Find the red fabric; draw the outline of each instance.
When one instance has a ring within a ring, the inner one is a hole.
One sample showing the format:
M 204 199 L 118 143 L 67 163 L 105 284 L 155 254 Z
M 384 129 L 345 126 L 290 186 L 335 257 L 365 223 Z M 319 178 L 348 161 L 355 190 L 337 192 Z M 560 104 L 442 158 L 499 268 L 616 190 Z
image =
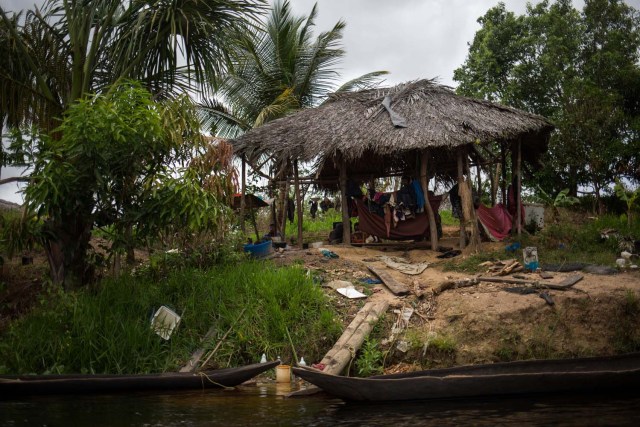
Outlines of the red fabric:
M 512 216 L 502 204 L 497 204 L 491 208 L 485 206 L 480 204 L 476 210 L 477 216 L 480 222 L 489 235 L 493 240 L 502 241 L 510 233 L 512 226 Z
M 358 209 L 359 217 L 359 229 L 371 235 L 393 240 L 398 240 L 418 238 L 427 238 L 429 233 L 429 225 L 428 216 L 426 212 L 416 214 L 414 218 L 401 221 L 394 227 L 392 225 L 388 231 L 384 218 L 374 213 L 371 213 L 366 205 L 362 200 L 356 199 L 356 205 Z M 438 209 L 442 200 L 442 196 L 430 196 L 429 201 L 435 213 Z

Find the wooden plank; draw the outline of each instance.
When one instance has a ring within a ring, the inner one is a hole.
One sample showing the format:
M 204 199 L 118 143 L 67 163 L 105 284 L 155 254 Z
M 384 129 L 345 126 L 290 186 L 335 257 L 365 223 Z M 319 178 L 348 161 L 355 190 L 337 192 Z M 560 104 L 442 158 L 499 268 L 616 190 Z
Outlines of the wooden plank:
M 396 295 L 407 295 L 410 291 L 409 287 L 393 278 L 390 274 L 383 270 L 369 265 L 366 267 L 375 275 Z

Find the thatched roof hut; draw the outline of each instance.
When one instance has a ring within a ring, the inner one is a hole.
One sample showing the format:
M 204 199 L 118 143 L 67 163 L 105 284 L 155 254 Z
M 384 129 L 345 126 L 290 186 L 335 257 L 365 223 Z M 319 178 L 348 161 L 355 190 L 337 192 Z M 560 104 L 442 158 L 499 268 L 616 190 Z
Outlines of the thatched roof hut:
M 245 134 L 234 141 L 236 151 L 254 159 L 262 155 L 306 161 L 322 158 L 319 176 L 325 178 L 338 176 L 334 164 L 328 160 L 339 154 L 347 161 L 350 175 L 367 175 L 384 176 L 402 169 L 414 167 L 417 151 L 429 148 L 435 164 L 455 166 L 455 148 L 467 145 L 472 147 L 493 142 L 522 141 L 523 160 L 534 164 L 547 147 L 549 135 L 554 127 L 543 117 L 494 103 L 456 95 L 450 88 L 435 83 L 431 80 L 420 80 L 387 88 L 374 89 L 357 92 L 333 94 L 321 105 L 266 124 Z M 406 127 L 395 126 L 382 102 L 388 96 L 391 109 L 405 120 Z
M 519 213 L 520 209 L 521 160 L 535 167 L 541 154 L 546 151 L 553 126 L 545 118 L 512 108 L 489 102 L 456 95 L 451 88 L 437 84 L 432 80 L 419 80 L 387 88 L 373 89 L 350 93 L 337 93 L 332 95 L 319 107 L 298 112 L 290 116 L 270 122 L 245 134 L 233 141 L 236 152 L 253 163 L 260 157 L 267 156 L 286 164 L 288 160 L 294 161 L 295 182 L 298 187 L 297 161 L 319 160 L 316 170 L 316 183 L 329 188 L 339 182 L 343 200 L 346 200 L 346 183 L 349 178 L 367 179 L 400 174 L 419 176 L 422 188 L 426 190 L 430 176 L 438 175 L 456 179 L 470 195 L 469 157 L 482 163 L 480 148 L 495 142 L 500 144 L 503 164 L 506 150 L 511 150 Z M 433 213 L 427 202 L 430 223 L 432 248 L 437 246 Z M 343 218 L 346 240 L 349 236 L 349 214 L 343 202 Z M 461 221 L 461 247 L 464 247 L 464 226 Z M 516 216 L 518 234 L 521 228 L 520 216 Z M 470 197 L 464 196 L 466 205 L 471 204 Z

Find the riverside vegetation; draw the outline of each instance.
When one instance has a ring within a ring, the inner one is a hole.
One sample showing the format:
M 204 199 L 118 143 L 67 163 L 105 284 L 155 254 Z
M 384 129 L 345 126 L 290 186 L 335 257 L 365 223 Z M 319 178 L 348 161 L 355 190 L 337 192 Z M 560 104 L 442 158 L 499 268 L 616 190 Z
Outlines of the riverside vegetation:
M 0 343 L 0 373 L 145 373 L 177 370 L 186 363 L 193 351 L 202 345 L 201 339 L 212 325 L 220 333 L 204 346 L 211 350 L 225 331 L 233 325 L 232 331 L 222 343 L 210 362 L 212 367 L 234 366 L 259 361 L 261 353 L 266 353 L 271 360 L 280 355 L 284 361 L 292 361 L 293 350 L 290 343 L 294 343 L 297 354 L 314 360 L 335 341 L 342 328 L 323 293 L 299 266 L 276 268 L 269 263 L 244 260 L 236 263 L 205 269 L 186 267 L 171 272 L 159 280 L 151 270 L 102 281 L 99 285 L 70 293 L 55 285 L 49 285 L 41 296 L 37 305 L 29 314 L 11 324 L 3 334 Z M 164 304 L 171 305 L 183 318 L 169 341 L 162 340 L 150 329 L 150 317 L 154 309 Z

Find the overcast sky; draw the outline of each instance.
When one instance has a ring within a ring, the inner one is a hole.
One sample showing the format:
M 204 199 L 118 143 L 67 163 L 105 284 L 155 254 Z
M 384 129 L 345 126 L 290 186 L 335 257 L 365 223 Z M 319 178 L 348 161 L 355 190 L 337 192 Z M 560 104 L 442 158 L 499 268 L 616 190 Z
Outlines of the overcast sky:
M 329 30 L 341 19 L 347 22 L 343 40 L 346 55 L 340 71 L 344 81 L 372 71 L 385 70 L 390 72 L 385 83 L 389 85 L 417 79 L 438 77 L 440 83 L 453 86 L 453 71 L 464 63 L 468 49 L 468 43 L 472 41 L 475 33 L 480 27 L 476 20 L 490 8 L 498 4 L 497 0 L 298 0 L 291 0 L 291 6 L 296 15 L 308 15 L 315 3 L 319 4 L 315 34 Z M 42 4 L 41 0 L 0 0 L 0 4 L 6 10 L 17 10 L 29 8 L 34 4 Z M 527 0 L 503 0 L 508 10 L 521 15 L 525 12 Z M 0 198 L 8 198 L 7 194 L 15 189 L 2 188 L 12 186 L 0 186 Z M 626 0 L 628 4 L 640 10 L 640 0 Z M 584 0 L 573 0 L 574 7 L 581 10 L 584 4 Z M 8 177 L 7 171 L 2 172 L 3 177 Z
M 389 85 L 417 79 L 438 77 L 441 83 L 453 86 L 453 71 L 464 62 L 468 48 L 468 43 L 472 41 L 475 33 L 480 27 L 476 20 L 490 8 L 498 4 L 498 0 L 290 0 L 291 6 L 296 15 L 308 15 L 315 3 L 319 4 L 315 34 L 328 30 L 341 18 L 348 23 L 344 32 L 343 44 L 347 53 L 340 70 L 344 81 L 372 71 L 385 70 L 391 73 L 385 80 Z M 30 7 L 34 4 L 42 4 L 43 0 L 0 0 L 0 4 L 7 10 L 18 10 Z M 525 12 L 527 0 L 503 0 L 508 10 L 521 15 Z M 640 10 L 640 0 L 626 0 L 628 4 Z M 584 4 L 584 0 L 573 0 L 574 6 L 580 10 Z

